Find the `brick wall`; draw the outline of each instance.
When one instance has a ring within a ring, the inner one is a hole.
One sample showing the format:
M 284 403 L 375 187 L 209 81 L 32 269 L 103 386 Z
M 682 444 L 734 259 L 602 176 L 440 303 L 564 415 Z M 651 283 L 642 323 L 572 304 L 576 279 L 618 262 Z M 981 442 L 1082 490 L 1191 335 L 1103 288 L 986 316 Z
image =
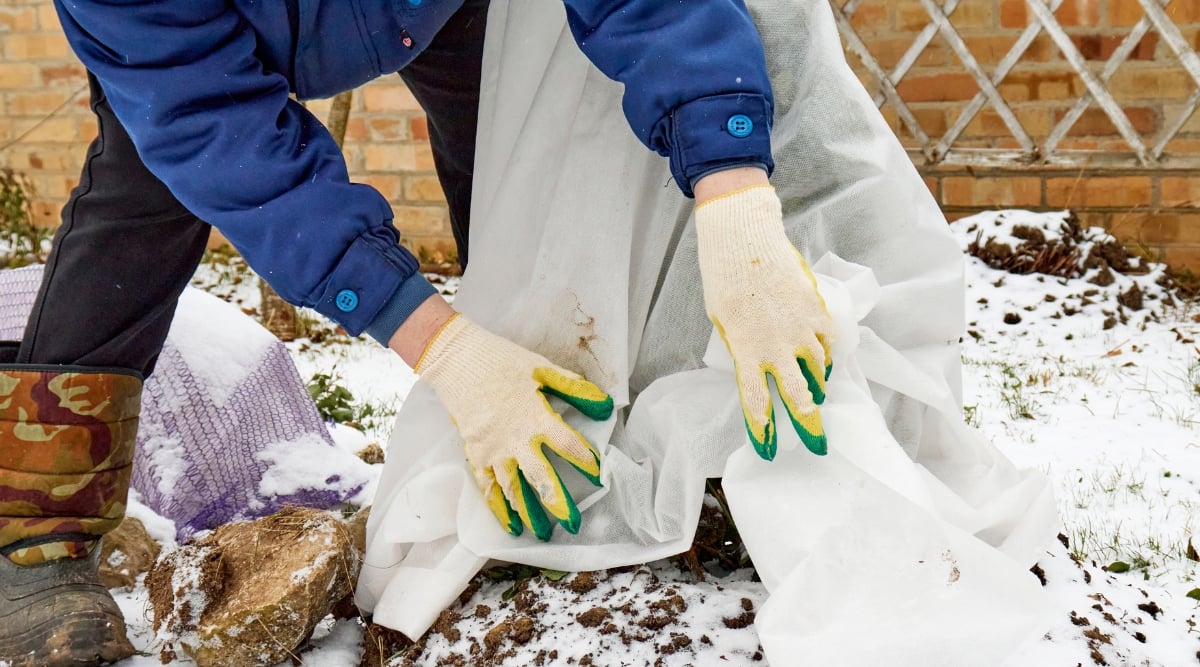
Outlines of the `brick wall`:
M 1200 270 L 1200 173 L 1193 169 L 1077 166 L 1069 168 L 926 166 L 918 156 L 919 169 L 950 219 L 993 208 L 1016 207 L 1040 210 L 1075 209 L 1087 223 L 1105 226 L 1130 244 L 1182 266 Z M 1152 30 L 1137 45 L 1128 59 L 1106 85 L 1146 144 L 1152 144 L 1174 122 L 1197 87 L 1159 34 Z M 1052 129 L 1087 88 L 1044 30 L 1019 62 L 997 88 L 1036 145 L 1042 145 Z M 942 35 L 937 35 L 896 88 L 926 133 L 937 143 L 980 89 Z M 1065 0 L 1055 14 L 1093 73 L 1098 77 L 1106 61 L 1144 14 L 1137 0 Z M 973 56 L 989 76 L 1033 19 L 1025 0 L 963 0 L 950 19 Z M 891 71 L 929 20 L 929 14 L 917 0 L 863 0 L 850 22 L 884 70 Z M 1102 110 L 1093 104 L 1058 146 L 1063 149 L 1129 153 L 1131 149 Z M 1019 145 L 995 109 L 988 104 L 953 145 L 957 148 L 1019 149 Z M 1173 0 L 1166 11 L 1193 49 L 1200 49 L 1200 0 Z M 1200 155 L 1200 116 L 1197 112 L 1167 146 L 1165 158 Z M 889 103 L 884 105 L 883 114 L 906 146 L 919 150 L 920 144 Z M 847 58 L 873 95 L 881 89 L 855 53 Z
M 69 49 L 50 0 L 0 0 L 0 166 L 26 174 L 35 189 L 34 211 L 39 223 L 57 225 L 61 207 L 78 180 L 87 146 L 96 134 L 96 122 L 88 107 L 85 71 Z M 354 180 L 377 187 L 392 204 L 397 225 L 402 231 L 405 244 L 430 259 L 446 258 L 452 251 L 453 245 L 444 198 L 435 175 L 424 116 L 416 102 L 397 76 L 388 76 L 355 91 L 344 151 Z M 309 103 L 309 107 L 319 118 L 326 118 L 331 104 L 326 100 Z
M 920 167 L 926 181 L 952 218 L 991 208 L 1077 209 L 1088 222 L 1105 225 L 1129 241 L 1181 265 L 1200 270 L 1200 172 L 1176 169 L 1029 169 L 1013 166 L 1002 168 Z M 84 73 L 64 42 L 50 0 L 0 0 L 0 165 L 28 174 L 37 189 L 36 212 L 45 224 L 57 223 L 58 210 L 76 181 L 86 147 L 96 130 L 87 105 Z M 386 77 L 355 92 L 345 151 L 354 179 L 376 186 L 391 202 L 407 244 L 433 258 L 452 249 L 444 201 L 434 174 L 423 114 L 397 77 Z M 1151 31 L 1108 85 L 1135 127 L 1149 143 L 1177 116 L 1196 87 L 1157 33 Z M 998 88 L 1024 127 L 1039 144 L 1085 88 L 1044 32 Z M 940 35 L 933 40 L 897 87 L 927 134 L 939 139 L 979 89 Z M 1032 18 L 1024 0 L 962 0 L 950 19 L 986 72 L 991 72 Z M 1056 15 L 1096 72 L 1143 13 L 1137 0 L 1065 0 Z M 850 21 L 882 66 L 890 71 L 929 19 L 919 0 L 863 0 Z M 1110 121 L 1093 106 L 1061 144 L 1064 149 L 1129 151 Z M 955 145 L 964 148 L 1013 148 L 1017 146 L 996 111 L 986 106 Z M 1200 0 L 1172 0 L 1167 10 L 1192 47 L 1200 49 Z M 1168 155 L 1200 154 L 1200 114 L 1195 114 L 1168 148 Z M 889 105 L 883 106 L 884 116 L 906 145 L 916 148 L 916 142 Z M 855 55 L 848 58 L 872 93 L 879 87 Z M 327 115 L 328 101 L 309 105 L 319 117 Z

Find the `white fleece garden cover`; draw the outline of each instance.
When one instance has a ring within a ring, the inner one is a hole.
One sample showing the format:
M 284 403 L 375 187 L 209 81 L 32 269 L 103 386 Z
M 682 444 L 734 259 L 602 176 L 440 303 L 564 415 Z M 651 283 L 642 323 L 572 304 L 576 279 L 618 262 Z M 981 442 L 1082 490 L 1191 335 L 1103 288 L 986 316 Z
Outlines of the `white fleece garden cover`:
M 489 558 L 577 572 L 651 561 L 688 550 L 697 524 L 706 478 L 722 477 L 733 516 L 770 596 L 755 624 L 771 665 L 997 665 L 1017 643 L 1041 632 L 1047 605 L 1029 567 L 1057 530 L 1051 486 L 1040 473 L 1019 470 L 961 420 L 959 339 L 964 329 L 963 258 L 929 192 L 846 63 L 827 0 L 749 1 L 765 43 L 776 96 L 774 177 L 791 239 L 812 262 L 838 330 L 828 397 L 822 411 L 830 452 L 824 459 L 807 453 L 786 423 L 780 426 L 780 452 L 775 462 L 760 461 L 747 440 L 730 361 L 704 313 L 691 204 L 671 181 L 667 163 L 638 144 L 620 111 L 620 88 L 595 70 L 577 50 L 557 0 L 512 0 L 492 5 L 488 29 L 473 208 L 471 262 L 454 305 L 482 325 L 598 382 L 624 408 L 606 423 L 593 423 L 555 399 L 554 405 L 603 452 L 603 489 L 596 489 L 567 467 L 562 472 L 584 511 L 578 536 L 557 529 L 550 543 L 505 534 L 485 505 L 464 460 L 458 435 L 429 387 L 418 383 L 399 414 L 368 529 L 368 548 L 357 598 L 379 623 L 419 637 Z

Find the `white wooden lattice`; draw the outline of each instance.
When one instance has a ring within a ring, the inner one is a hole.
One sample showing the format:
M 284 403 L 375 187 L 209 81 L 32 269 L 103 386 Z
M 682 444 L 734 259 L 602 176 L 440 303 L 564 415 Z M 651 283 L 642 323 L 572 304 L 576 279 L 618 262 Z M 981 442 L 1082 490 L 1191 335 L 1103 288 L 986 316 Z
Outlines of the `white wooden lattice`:
M 1167 155 L 1167 145 L 1176 137 L 1200 105 L 1200 58 L 1165 11 L 1173 0 L 1137 0 L 1146 13 L 1115 50 L 1098 75 L 1093 72 L 1054 14 L 1064 0 L 1025 0 L 1031 11 L 1031 22 L 989 76 L 979 64 L 949 19 L 960 4 L 960 0 L 919 0 L 931 18 L 890 73 L 884 69 L 852 26 L 851 19 L 863 0 L 829 0 L 848 50 L 856 54 L 878 82 L 876 106 L 890 105 L 918 145 L 911 150 L 917 163 L 1011 168 L 1064 167 L 1200 169 L 1200 154 Z M 1161 133 L 1147 142 L 1136 130 L 1106 85 L 1151 29 L 1155 29 L 1197 86 L 1177 117 L 1169 118 Z M 997 88 L 1044 30 L 1087 90 L 1041 142 L 1030 136 Z M 939 33 L 981 90 L 964 106 L 955 123 L 940 137 L 930 137 L 896 89 L 934 38 Z M 1064 137 L 1094 103 L 1109 117 L 1130 150 L 1122 153 L 1060 149 Z M 996 111 L 1020 148 L 1016 149 L 996 149 L 955 146 L 971 122 L 988 104 Z

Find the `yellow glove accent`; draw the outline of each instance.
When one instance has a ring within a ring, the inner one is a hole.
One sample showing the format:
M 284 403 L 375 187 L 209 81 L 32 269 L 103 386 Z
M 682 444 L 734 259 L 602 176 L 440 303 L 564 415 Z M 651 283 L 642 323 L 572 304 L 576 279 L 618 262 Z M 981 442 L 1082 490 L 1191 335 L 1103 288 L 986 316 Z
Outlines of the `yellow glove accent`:
M 580 511 L 547 457 L 547 449 L 566 461 L 596 485 L 600 486 L 600 454 L 552 408 L 546 394 L 557 396 L 593 420 L 609 419 L 614 406 L 611 397 L 586 379 L 479 327 L 460 314 L 443 325 L 418 362 L 415 371 L 432 386 L 464 439 L 465 454 L 488 506 L 510 534 L 520 535 L 524 523 L 541 539 L 548 540 L 554 529 L 547 512 L 570 533 L 578 532 L 581 522 Z
M 784 233 L 780 200 L 770 186 L 754 186 L 710 200 L 695 209 L 699 257 L 707 312 L 733 358 L 747 431 L 756 450 L 763 459 L 772 460 L 777 453 L 777 431 L 766 376 L 771 375 L 797 432 L 810 451 L 821 456 L 828 450 L 818 408 L 825 398 L 825 383 L 832 368 L 828 344 L 833 334 L 833 322 L 817 289 L 815 275 Z

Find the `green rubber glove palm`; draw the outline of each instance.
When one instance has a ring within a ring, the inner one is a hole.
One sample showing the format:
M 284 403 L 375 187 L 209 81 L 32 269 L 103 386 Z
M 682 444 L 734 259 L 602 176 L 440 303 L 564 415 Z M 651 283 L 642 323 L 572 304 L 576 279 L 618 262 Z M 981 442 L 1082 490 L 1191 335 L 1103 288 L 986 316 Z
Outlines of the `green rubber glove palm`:
M 763 185 L 745 188 L 700 204 L 695 211 L 700 265 L 707 313 L 723 339 L 733 359 L 746 426 L 753 445 L 761 457 L 771 461 L 777 453 L 777 431 L 767 375 L 772 377 L 799 437 L 811 452 L 823 456 L 828 448 L 818 409 L 825 399 L 825 385 L 832 367 L 828 343 L 832 339 L 833 325 L 810 268 L 786 236 L 782 222 L 781 204 L 772 187 Z
M 435 390 L 463 439 L 466 456 L 485 500 L 504 528 L 515 537 L 527 525 L 539 539 L 549 540 L 554 526 L 547 513 L 570 533 L 577 533 L 581 524 L 580 511 L 547 456 L 548 450 L 569 463 L 596 486 L 600 486 L 600 454 L 582 435 L 565 423 L 547 400 L 547 395 L 557 396 L 593 420 L 608 420 L 613 410 L 612 398 L 589 381 L 470 322 L 465 316 L 456 315 L 440 329 L 414 369 Z

